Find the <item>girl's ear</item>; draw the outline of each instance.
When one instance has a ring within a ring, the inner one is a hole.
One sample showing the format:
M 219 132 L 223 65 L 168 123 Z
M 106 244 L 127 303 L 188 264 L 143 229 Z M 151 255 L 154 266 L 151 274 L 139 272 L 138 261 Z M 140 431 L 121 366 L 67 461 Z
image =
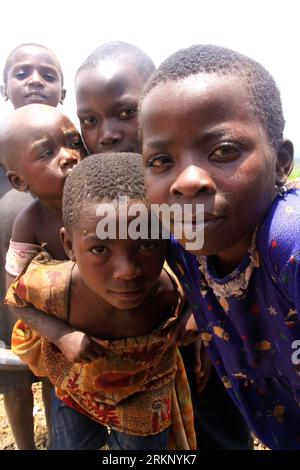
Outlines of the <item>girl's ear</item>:
M 73 245 L 72 240 L 66 228 L 64 227 L 63 226 L 60 230 L 60 236 L 64 249 L 65 252 L 71 261 L 76 261 L 76 259 L 73 250 Z
M 6 89 L 5 85 L 1 85 L 0 87 L 0 91 L 1 95 L 4 100 L 4 101 L 8 101 L 9 98 L 8 97 L 6 93 Z
M 60 101 L 59 101 L 61 105 L 62 105 L 65 99 L 66 95 L 66 89 L 62 88 L 61 92 L 61 96 Z
M 7 177 L 12 186 L 17 190 L 23 192 L 27 191 L 29 188 L 29 187 L 26 181 L 22 175 L 17 171 L 12 170 L 8 170 L 6 174 Z
M 280 187 L 286 183 L 287 179 L 293 168 L 294 158 L 293 159 L 294 154 L 294 150 L 292 142 L 288 140 L 284 140 L 280 145 L 279 149 L 277 153 L 276 174 L 276 185 Z

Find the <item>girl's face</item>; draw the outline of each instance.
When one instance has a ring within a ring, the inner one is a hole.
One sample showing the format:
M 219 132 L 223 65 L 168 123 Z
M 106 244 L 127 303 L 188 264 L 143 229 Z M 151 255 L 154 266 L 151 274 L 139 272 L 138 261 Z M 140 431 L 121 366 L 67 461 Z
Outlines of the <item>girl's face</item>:
M 246 90 L 237 78 L 203 74 L 199 74 L 177 82 L 160 83 L 143 100 L 141 110 L 141 122 L 143 133 L 143 156 L 145 168 L 145 180 L 149 201 L 155 203 L 204 204 L 204 246 L 197 254 L 204 255 L 215 255 L 230 262 L 238 262 L 248 248 L 250 240 L 256 225 L 263 219 L 275 195 L 276 171 L 276 156 L 268 141 L 266 133 L 259 121 L 251 111 Z
M 62 79 L 58 65 L 53 55 L 47 50 L 41 47 L 35 46 L 25 46 L 18 49 L 13 56 L 8 72 L 7 81 L 5 88 L 5 94 L 11 101 L 14 107 L 17 108 L 33 103 L 46 104 L 55 107 L 64 100 L 65 91 L 62 87 Z

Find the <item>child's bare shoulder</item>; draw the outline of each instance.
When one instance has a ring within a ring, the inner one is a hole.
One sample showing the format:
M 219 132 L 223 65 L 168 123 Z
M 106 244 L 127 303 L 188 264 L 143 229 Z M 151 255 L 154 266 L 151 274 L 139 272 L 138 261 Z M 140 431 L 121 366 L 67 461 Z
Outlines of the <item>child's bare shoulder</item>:
M 41 222 L 41 218 L 40 205 L 38 200 L 33 200 L 30 204 L 20 211 L 16 218 L 14 222 L 12 233 L 12 239 L 17 242 L 30 243 L 36 243 L 36 230 Z
M 170 273 L 163 269 L 160 276 L 158 283 L 158 288 L 156 292 L 157 300 L 161 305 L 165 307 L 168 305 L 173 305 L 177 303 L 178 299 L 178 291 L 176 288 L 175 276 L 173 279 Z

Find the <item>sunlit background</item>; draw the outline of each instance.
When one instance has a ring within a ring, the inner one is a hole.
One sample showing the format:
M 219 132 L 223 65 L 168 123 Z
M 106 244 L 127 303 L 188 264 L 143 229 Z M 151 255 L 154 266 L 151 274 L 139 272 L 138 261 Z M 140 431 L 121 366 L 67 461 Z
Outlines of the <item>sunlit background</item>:
M 286 122 L 285 135 L 294 142 L 296 155 L 300 158 L 300 143 L 299 120 L 300 90 L 299 14 L 300 6 L 299 0 L 170 0 L 98 0 L 47 2 L 29 0 L 25 2 L 12 0 L 1 3 L 0 38 L 0 67 L 2 72 L 5 60 L 10 51 L 19 44 L 26 42 L 35 42 L 43 44 L 54 51 L 62 65 L 67 89 L 67 97 L 62 110 L 77 123 L 73 81 L 76 70 L 84 59 L 99 45 L 107 41 L 124 40 L 140 47 L 151 56 L 157 66 L 166 57 L 177 50 L 195 43 L 208 43 L 226 46 L 246 54 L 262 63 L 273 75 L 281 91 Z M 0 119 L 12 109 L 10 104 L 0 101 Z

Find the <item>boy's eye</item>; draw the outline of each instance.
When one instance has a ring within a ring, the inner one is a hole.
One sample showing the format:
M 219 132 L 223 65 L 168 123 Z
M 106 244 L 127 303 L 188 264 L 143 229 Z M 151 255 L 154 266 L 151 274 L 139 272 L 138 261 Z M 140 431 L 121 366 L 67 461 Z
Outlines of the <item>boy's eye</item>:
M 153 250 L 156 246 L 154 242 L 150 241 L 145 241 L 141 243 L 139 249 L 142 251 L 148 251 Z
M 159 168 L 164 168 L 168 167 L 173 164 L 172 163 L 171 159 L 166 155 L 157 155 L 159 156 L 155 156 L 148 159 L 146 163 L 146 167 Z
M 95 254 L 96 255 L 106 255 L 108 252 L 108 248 L 104 246 L 98 246 L 96 247 L 95 247 L 91 249 L 90 248 L 91 253 Z
M 211 153 L 211 157 L 214 159 L 221 160 L 230 160 L 235 158 L 239 156 L 240 152 L 240 149 L 235 145 L 231 143 L 223 143 L 216 149 Z
M 53 150 L 49 149 L 48 149 L 44 151 L 39 154 L 39 158 L 41 159 L 45 158 L 49 158 L 54 155 L 54 154 Z
M 57 80 L 57 78 L 54 74 L 46 73 L 47 74 L 43 74 L 43 79 L 49 82 L 53 82 Z
M 82 143 L 81 139 L 77 139 L 73 141 L 70 144 L 70 148 L 77 149 L 81 149 L 83 147 L 83 143 Z
M 131 107 L 133 108 L 128 108 L 121 111 L 119 115 L 119 118 L 122 119 L 128 119 L 132 118 L 137 115 L 137 108 L 135 107 Z
M 86 128 L 90 128 L 95 126 L 97 122 L 97 119 L 95 117 L 92 116 L 88 117 L 80 118 L 80 123 L 82 127 Z
M 25 71 L 24 70 L 20 70 L 16 72 L 15 77 L 20 80 L 21 80 L 27 77 L 27 75 Z

